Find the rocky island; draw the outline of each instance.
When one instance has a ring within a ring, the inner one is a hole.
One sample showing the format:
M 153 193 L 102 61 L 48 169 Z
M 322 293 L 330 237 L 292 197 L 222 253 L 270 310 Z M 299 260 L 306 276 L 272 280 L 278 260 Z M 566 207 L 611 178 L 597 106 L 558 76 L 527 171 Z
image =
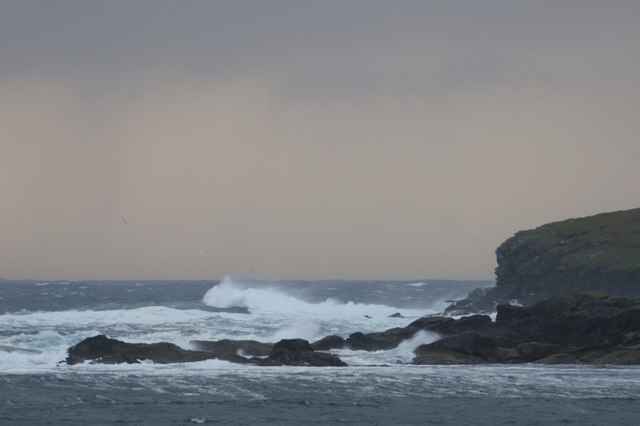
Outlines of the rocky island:
M 312 343 L 302 339 L 286 339 L 274 344 L 245 340 L 192 341 L 193 351 L 165 342 L 150 344 L 126 343 L 100 335 L 89 338 L 68 349 L 67 365 L 88 361 L 100 363 L 135 363 L 148 360 L 158 363 L 189 362 L 215 358 L 237 363 L 267 366 L 285 365 L 308 366 L 346 366 L 344 362 L 327 350 L 346 349 L 371 351 L 392 349 L 422 330 L 438 334 L 440 338 L 433 343 L 417 346 L 412 364 L 542 363 L 547 364 L 640 364 L 640 298 L 640 253 L 640 208 L 553 223 L 531 230 L 518 232 L 497 248 L 496 286 L 471 293 L 468 297 L 450 305 L 445 314 L 422 317 L 406 326 L 375 333 L 356 332 L 347 337 L 329 336 Z M 497 312 L 494 322 L 487 312 Z

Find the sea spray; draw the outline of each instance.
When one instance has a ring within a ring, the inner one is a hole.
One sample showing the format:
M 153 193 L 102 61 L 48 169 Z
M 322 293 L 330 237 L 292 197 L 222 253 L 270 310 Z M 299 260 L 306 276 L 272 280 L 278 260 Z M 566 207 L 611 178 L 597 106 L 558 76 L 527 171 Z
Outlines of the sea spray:
M 345 349 L 332 351 L 350 365 L 358 365 L 360 366 L 406 364 L 410 363 L 415 356 L 414 351 L 419 345 L 431 343 L 439 339 L 441 337 L 436 333 L 420 330 L 412 337 L 403 341 L 395 348 L 388 350 L 373 351 L 353 350 Z
M 281 288 L 269 283 L 245 283 L 226 276 L 220 283 L 209 290 L 203 298 L 203 303 L 210 306 L 221 308 L 243 307 L 249 309 L 250 313 L 267 315 L 272 314 L 294 315 L 298 317 L 305 316 L 340 319 L 367 318 L 377 318 L 386 317 L 398 313 L 405 317 L 416 317 L 435 312 L 422 309 L 409 309 L 377 304 L 354 303 L 353 301 L 342 303 L 333 298 L 328 298 L 321 302 L 313 303 L 291 295 Z
M 560 366 L 538 365 L 410 366 L 413 348 L 438 337 L 428 333 L 418 333 L 392 350 L 374 352 L 336 351 L 352 367 L 264 367 L 235 364 L 215 359 L 181 364 L 154 364 L 150 362 L 114 365 L 85 363 L 72 366 L 58 363 L 66 357 L 66 348 L 100 332 L 127 342 L 170 342 L 186 348 L 190 339 L 213 340 L 228 338 L 268 341 L 293 334 L 304 336 L 336 334 L 345 337 L 356 331 L 371 332 L 409 325 L 408 312 L 424 315 L 436 312 L 439 301 L 464 297 L 472 288 L 490 285 L 486 282 L 454 282 L 419 280 L 401 282 L 365 281 L 264 283 L 231 281 L 231 290 L 244 297 L 247 288 L 269 289 L 273 302 L 288 300 L 292 306 L 263 307 L 250 297 L 243 302 L 254 305 L 254 313 L 219 312 L 201 302 L 215 282 L 92 282 L 40 285 L 0 280 L 0 424 L 85 424 L 89 421 L 100 424 L 185 424 L 191 421 L 226 424 L 302 423 L 310 419 L 319 424 L 385 424 L 505 424 L 517 422 L 592 424 L 636 424 L 640 413 L 640 368 L 636 366 Z M 406 318 L 389 318 L 386 312 L 400 312 Z M 342 312 L 333 312 L 328 299 Z
M 355 332 L 376 332 L 406 325 L 419 316 L 435 313 L 434 301 L 464 296 L 476 285 L 486 286 L 486 282 L 474 283 L 423 281 L 396 282 L 374 281 L 275 282 L 239 280 L 228 277 L 218 284 L 214 281 L 184 282 L 67 282 L 59 285 L 55 281 L 41 286 L 39 282 L 0 282 L 0 372 L 61 371 L 58 363 L 65 358 L 67 349 L 86 338 L 101 334 L 130 343 L 169 342 L 189 350 L 191 340 L 241 339 L 272 343 L 284 338 L 302 338 L 312 341 L 331 335 L 346 337 Z M 400 355 L 389 354 L 360 354 L 363 364 L 401 362 L 410 358 L 410 354 Z M 249 311 L 222 311 L 209 305 L 225 307 L 235 304 L 245 305 Z M 71 367 L 76 370 L 97 368 L 82 364 Z M 162 369 L 166 367 L 150 365 L 148 369 Z M 401 317 L 389 318 L 399 312 Z M 120 368 L 106 366 L 102 369 Z

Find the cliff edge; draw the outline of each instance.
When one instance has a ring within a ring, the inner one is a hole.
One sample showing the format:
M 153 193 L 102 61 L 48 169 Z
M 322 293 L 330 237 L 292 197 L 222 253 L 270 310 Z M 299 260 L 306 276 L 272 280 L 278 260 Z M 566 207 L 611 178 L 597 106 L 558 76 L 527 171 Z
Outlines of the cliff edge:
M 465 299 L 456 302 L 447 308 L 448 313 L 461 313 L 494 311 L 497 304 L 514 302 L 527 306 L 539 301 L 558 295 L 580 292 L 600 291 L 613 296 L 640 298 L 640 208 L 630 210 L 604 213 L 593 216 L 550 223 L 531 230 L 520 231 L 500 245 L 496 251 L 498 266 L 496 270 L 496 287 L 473 292 Z

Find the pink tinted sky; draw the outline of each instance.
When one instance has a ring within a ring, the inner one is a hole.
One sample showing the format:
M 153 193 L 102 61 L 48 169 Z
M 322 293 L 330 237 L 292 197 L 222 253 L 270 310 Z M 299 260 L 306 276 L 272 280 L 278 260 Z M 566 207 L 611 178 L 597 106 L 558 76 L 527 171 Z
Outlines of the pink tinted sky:
M 628 1 L 453 1 L 443 2 L 384 1 L 266 2 L 143 1 L 135 2 L 2 2 L 0 18 L 0 277 L 56 279 L 217 279 L 227 274 L 274 279 L 366 278 L 389 279 L 439 278 L 492 279 L 497 245 L 517 231 L 551 221 L 640 206 L 640 155 L 640 51 L 640 3 Z

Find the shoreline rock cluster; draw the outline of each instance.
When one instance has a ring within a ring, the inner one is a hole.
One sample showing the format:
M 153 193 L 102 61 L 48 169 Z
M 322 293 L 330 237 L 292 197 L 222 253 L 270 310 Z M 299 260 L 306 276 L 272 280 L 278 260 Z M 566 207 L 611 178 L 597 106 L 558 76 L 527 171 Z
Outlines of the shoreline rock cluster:
M 587 364 L 640 364 L 640 300 L 608 296 L 601 293 L 582 293 L 566 296 L 557 296 L 529 307 L 498 305 L 495 323 L 488 315 L 473 315 L 456 319 L 445 316 L 431 316 L 423 317 L 406 326 L 375 333 L 354 333 L 346 339 L 336 336 L 328 336 L 314 343 L 301 339 L 286 339 L 274 344 L 245 340 L 193 341 L 194 350 L 186 350 L 166 342 L 150 344 L 126 343 L 100 335 L 86 339 L 68 350 L 67 364 L 75 364 L 87 361 L 98 363 L 135 363 L 148 360 L 158 363 L 190 362 L 216 358 L 236 363 L 264 366 L 347 366 L 340 358 L 326 351 L 334 349 L 347 349 L 372 351 L 392 349 L 421 330 L 437 333 L 441 338 L 433 343 L 417 346 L 412 364 L 475 364 L 498 363 Z
M 125 363 L 132 364 L 148 361 L 161 364 L 202 361 L 210 359 L 218 359 L 243 364 L 251 364 L 263 366 L 332 366 L 337 367 L 348 365 L 334 355 L 324 352 L 317 352 L 305 339 L 284 339 L 274 344 L 245 340 L 197 341 L 192 342 L 197 350 L 187 350 L 171 343 L 163 342 L 150 344 L 140 343 L 129 343 L 109 338 L 104 335 L 97 335 L 86 339 L 68 349 L 68 355 L 64 362 L 70 365 L 86 362 L 105 364 L 114 364 Z M 247 356 L 239 355 L 240 351 Z
M 476 321 L 475 327 L 462 331 L 458 330 L 431 344 L 419 346 L 415 351 L 414 364 L 471 364 L 494 363 L 587 364 L 640 364 L 640 300 L 618 297 L 610 297 L 601 293 L 581 293 L 572 295 L 554 297 L 527 307 L 498 304 L 496 321 Z

